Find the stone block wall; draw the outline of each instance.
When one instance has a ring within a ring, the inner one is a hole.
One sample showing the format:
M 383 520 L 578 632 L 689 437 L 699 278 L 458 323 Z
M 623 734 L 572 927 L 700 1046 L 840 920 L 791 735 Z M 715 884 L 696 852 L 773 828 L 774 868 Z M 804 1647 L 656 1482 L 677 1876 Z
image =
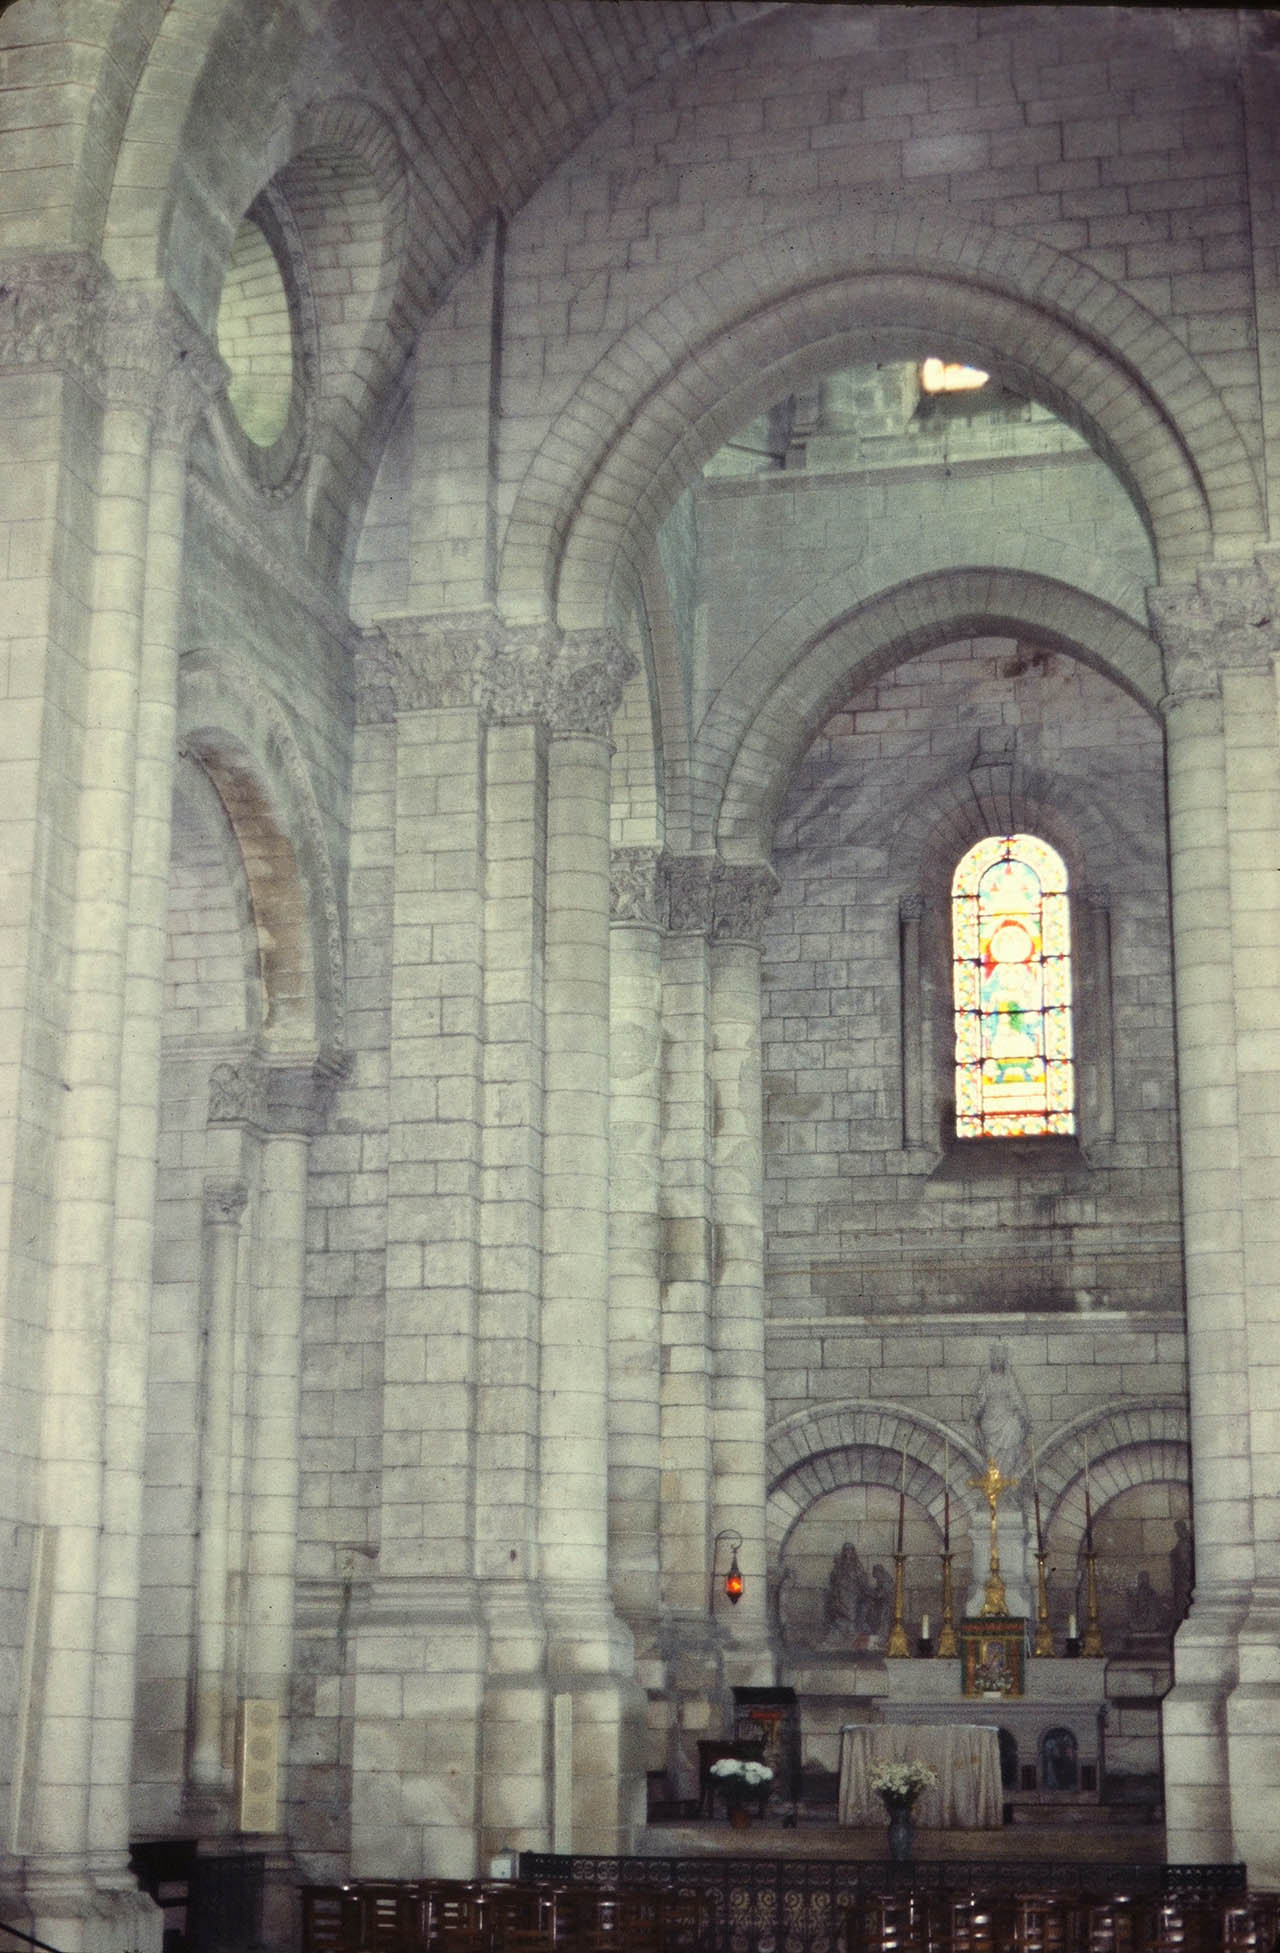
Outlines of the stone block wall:
M 1159 734 L 1144 713 L 1088 670 L 1032 645 L 991 638 L 947 646 L 862 689 L 825 727 L 793 777 L 778 826 L 774 860 L 783 882 L 769 919 L 762 983 L 769 1297 L 773 1314 L 935 1314 L 940 1311 L 1137 1309 L 1178 1316 L 1181 1302 L 1167 894 L 1163 856 Z M 957 1150 L 945 1136 L 952 1085 L 947 901 L 951 868 L 969 842 L 956 810 L 966 794 L 985 794 L 998 773 L 989 818 L 1050 822 L 1080 878 L 1075 908 L 1077 1064 L 1082 1085 L 1078 1150 L 999 1142 Z M 1103 887 L 1109 916 L 1108 1014 L 1086 1007 L 1090 987 L 1104 980 L 1085 902 Z M 930 1042 L 920 1131 L 912 1143 L 904 1053 L 924 1028 Z M 923 892 L 921 979 L 914 984 L 903 966 L 900 903 Z

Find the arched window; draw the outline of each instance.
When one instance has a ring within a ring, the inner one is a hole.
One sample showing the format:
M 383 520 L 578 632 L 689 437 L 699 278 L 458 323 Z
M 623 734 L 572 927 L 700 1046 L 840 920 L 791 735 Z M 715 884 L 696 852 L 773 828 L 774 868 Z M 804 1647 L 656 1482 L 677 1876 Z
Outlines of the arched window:
M 952 881 L 952 931 L 955 1025 L 956 1132 L 959 1138 L 1020 1137 L 1076 1132 L 1071 995 L 1071 947 L 1067 872 L 1062 858 L 1046 842 L 1027 834 L 988 836 L 974 845 L 960 861 Z

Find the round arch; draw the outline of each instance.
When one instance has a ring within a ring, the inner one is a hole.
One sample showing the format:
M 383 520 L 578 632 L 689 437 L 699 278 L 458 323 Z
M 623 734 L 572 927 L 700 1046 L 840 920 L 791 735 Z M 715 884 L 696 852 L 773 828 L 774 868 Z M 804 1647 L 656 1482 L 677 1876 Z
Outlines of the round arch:
M 1094 1516 L 1113 1498 L 1135 1486 L 1171 1480 L 1190 1485 L 1191 1461 L 1187 1413 L 1185 1403 L 1173 1397 L 1121 1402 L 1096 1410 L 1060 1428 L 1043 1448 L 1038 1448 L 1037 1466 L 1047 1534 L 1059 1527 L 1073 1537 L 1082 1538 L 1086 1527 L 1085 1462 L 1088 1458 L 1089 1490 Z
M 804 381 L 859 360 L 916 357 L 923 349 L 977 364 L 1049 408 L 1083 435 L 1124 483 L 1152 538 L 1161 580 L 1174 580 L 1217 553 L 1242 556 L 1264 528 L 1257 474 L 1225 404 L 1194 358 L 1158 320 L 1106 279 L 1037 241 L 934 210 L 868 200 L 858 219 L 791 228 L 689 277 L 620 338 L 583 380 L 528 468 L 507 530 L 500 586 L 501 607 L 512 616 L 538 613 L 550 604 L 565 627 L 610 624 L 630 608 L 653 537 L 684 483 L 737 428 Z
M 703 748 L 722 762 L 719 774 L 706 773 L 698 784 L 699 816 L 728 860 L 767 860 L 778 802 L 798 758 L 824 720 L 857 681 L 874 678 L 902 660 L 958 636 L 1031 635 L 1046 647 L 1079 658 L 1115 681 L 1154 714 L 1164 690 L 1162 657 L 1151 635 L 1110 604 L 1039 574 L 992 567 L 942 571 L 881 592 L 801 647 L 784 676 L 754 710 L 728 695 L 708 715 Z M 775 647 L 761 647 L 757 662 L 763 667 L 776 659 Z M 779 640 L 786 635 L 786 618 L 773 627 Z
M 896 1404 L 868 1400 L 847 1400 L 799 1412 L 777 1424 L 766 1436 L 766 1543 L 775 1564 L 795 1526 L 816 1501 L 832 1491 L 855 1485 L 883 1485 L 892 1490 L 902 1489 L 942 1528 L 946 1486 L 943 1471 L 948 1445 L 951 1453 L 950 1483 L 953 1507 L 967 1516 L 969 1527 L 986 1523 L 985 1500 L 968 1485 L 969 1477 L 980 1475 L 984 1464 L 972 1442 L 940 1422 Z M 905 1486 L 901 1478 L 904 1451 L 906 1455 Z
M 179 670 L 178 735 L 181 750 L 199 763 L 212 782 L 226 812 L 243 860 L 258 943 L 263 996 L 263 1042 L 269 1050 L 339 1063 L 345 1047 L 343 946 L 336 888 L 320 811 L 303 758 L 282 710 L 244 660 L 229 652 L 200 651 L 187 654 Z

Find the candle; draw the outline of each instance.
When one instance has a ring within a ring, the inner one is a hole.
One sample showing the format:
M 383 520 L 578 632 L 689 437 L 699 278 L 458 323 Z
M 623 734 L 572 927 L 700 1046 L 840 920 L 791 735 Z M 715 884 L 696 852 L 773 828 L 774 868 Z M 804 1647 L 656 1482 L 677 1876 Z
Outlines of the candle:
M 902 1449 L 902 1455 L 900 1479 L 900 1494 L 896 1551 L 899 1556 L 903 1553 L 904 1541 L 905 1501 L 905 1487 L 907 1456 L 907 1451 L 905 1443 Z
M 945 1438 L 944 1443 L 944 1553 L 949 1553 L 950 1520 L 949 1515 L 949 1438 Z
M 1092 1553 L 1092 1518 L 1089 1461 L 1087 1442 L 1084 1446 L 1084 1482 L 1086 1517 L 1085 1548 L 1087 1553 Z
M 1038 1487 L 1038 1476 L 1034 1441 L 1031 1445 L 1031 1455 L 1035 1512 L 1036 1536 L 1036 1550 L 1038 1555 L 1043 1553 L 1043 1544 L 1041 1514 L 1041 1508 Z
M 930 1618 L 927 1612 L 922 1615 L 921 1628 L 921 1637 L 924 1641 L 928 1641 L 930 1637 Z
M 1077 1619 L 1075 1612 L 1073 1611 L 1069 1613 L 1067 1630 L 1067 1639 L 1074 1640 L 1078 1638 Z

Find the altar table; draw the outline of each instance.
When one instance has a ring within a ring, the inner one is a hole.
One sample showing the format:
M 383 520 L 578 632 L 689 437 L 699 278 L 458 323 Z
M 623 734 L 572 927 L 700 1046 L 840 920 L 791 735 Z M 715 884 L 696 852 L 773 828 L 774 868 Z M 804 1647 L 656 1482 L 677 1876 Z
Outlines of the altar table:
M 888 1813 L 881 1797 L 870 1788 L 869 1773 L 873 1763 L 920 1760 L 933 1766 L 939 1782 L 919 1795 L 914 1806 L 915 1822 L 923 1828 L 996 1828 L 1002 1824 L 1003 1810 L 998 1731 L 994 1725 L 950 1723 L 933 1725 L 847 1724 L 841 1728 L 839 1792 L 839 1821 L 847 1825 L 887 1824 Z

